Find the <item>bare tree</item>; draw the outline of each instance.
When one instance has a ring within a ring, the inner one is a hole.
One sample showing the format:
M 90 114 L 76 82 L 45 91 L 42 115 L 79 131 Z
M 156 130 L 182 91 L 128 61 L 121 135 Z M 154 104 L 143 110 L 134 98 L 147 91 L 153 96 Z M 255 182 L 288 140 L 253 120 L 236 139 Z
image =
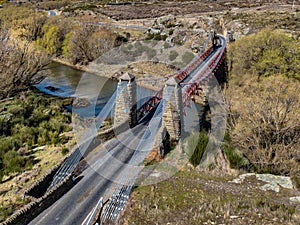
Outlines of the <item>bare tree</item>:
M 95 31 L 95 27 L 90 25 L 83 25 L 83 26 L 74 31 L 74 32 L 69 42 L 69 51 L 70 59 L 74 64 L 79 63 L 86 64 L 91 61 L 93 60 L 93 58 L 91 54 L 91 49 L 89 48 L 89 44 L 88 42 L 89 38 L 93 33 Z
M 92 25 L 85 24 L 76 30 L 75 30 L 69 40 L 68 47 L 69 57 L 70 61 L 74 64 L 80 63 L 81 64 L 86 64 L 94 60 L 100 56 L 105 52 L 109 50 L 114 46 L 116 35 L 112 31 L 104 29 L 96 29 L 96 27 Z
M 22 29 L 20 36 L 21 34 L 21 36 L 26 38 L 29 41 L 33 41 L 37 40 L 37 38 L 41 36 L 42 32 L 42 28 L 46 22 L 47 18 L 46 15 L 34 13 L 32 16 L 25 18 L 22 19 L 22 22 L 20 22 L 20 26 Z
M 272 167 L 278 173 L 288 173 L 296 167 L 299 169 L 299 152 L 300 146 L 299 142 L 300 136 L 300 115 L 299 81 L 294 82 L 287 78 L 280 77 L 263 79 L 261 82 L 257 82 L 253 79 L 244 84 L 242 88 L 237 89 L 233 87 L 226 96 L 232 101 L 229 101 L 229 109 L 231 129 L 231 137 L 234 143 L 246 156 L 255 166 L 263 170 Z
M 26 41 L 21 42 L 21 41 L 16 39 L 11 36 L 8 29 L 2 29 L 0 32 L 0 92 L 0 98 L 10 97 L 18 92 L 26 89 L 33 84 L 37 83 L 43 78 L 45 74 L 46 67 L 50 62 L 49 56 L 42 50 L 38 49 Z
M 91 54 L 93 59 L 95 59 L 97 58 L 114 47 L 114 46 L 116 35 L 111 32 L 110 30 L 103 29 L 95 31 L 89 39 L 88 45 L 91 50 Z

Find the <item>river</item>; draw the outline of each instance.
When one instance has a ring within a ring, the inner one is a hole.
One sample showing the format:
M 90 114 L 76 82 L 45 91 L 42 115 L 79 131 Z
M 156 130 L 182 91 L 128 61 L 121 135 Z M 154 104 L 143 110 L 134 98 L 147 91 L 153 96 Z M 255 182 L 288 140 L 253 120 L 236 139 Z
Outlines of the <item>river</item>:
M 36 86 L 39 90 L 43 92 L 54 96 L 67 97 L 73 97 L 88 98 L 95 95 L 101 88 L 99 95 L 97 95 L 96 105 L 95 106 L 92 104 L 86 107 L 75 108 L 71 106 L 67 106 L 67 109 L 76 113 L 83 117 L 92 117 L 98 114 L 107 102 L 117 88 L 117 82 L 104 77 L 102 77 L 89 73 L 81 71 L 65 65 L 53 62 L 49 67 L 50 71 L 50 75 L 48 76 L 38 84 Z M 154 91 L 139 87 L 137 89 L 137 96 L 141 97 L 145 97 L 153 95 Z M 77 96 L 79 91 L 81 96 Z M 139 105 L 142 103 L 138 103 L 138 107 Z
M 67 109 L 78 114 L 82 117 L 93 117 L 99 113 L 113 94 L 117 87 L 117 82 L 104 77 L 102 77 L 89 73 L 84 72 L 65 65 L 54 62 L 50 64 L 50 75 L 47 77 L 36 86 L 40 91 L 54 96 L 69 97 L 78 97 L 89 98 L 89 96 L 94 95 L 101 89 L 99 94 L 97 97 L 95 106 L 92 104 L 86 107 L 74 108 L 71 105 L 67 106 Z M 191 108 L 187 107 L 183 110 L 190 116 L 184 116 L 184 126 L 186 131 L 195 130 L 199 130 L 199 114 L 202 110 L 201 106 L 193 103 Z M 147 99 L 154 94 L 154 91 L 140 87 L 137 87 L 137 96 L 141 99 Z M 142 100 L 136 105 L 140 106 L 143 102 Z M 78 89 L 83 96 L 78 96 Z

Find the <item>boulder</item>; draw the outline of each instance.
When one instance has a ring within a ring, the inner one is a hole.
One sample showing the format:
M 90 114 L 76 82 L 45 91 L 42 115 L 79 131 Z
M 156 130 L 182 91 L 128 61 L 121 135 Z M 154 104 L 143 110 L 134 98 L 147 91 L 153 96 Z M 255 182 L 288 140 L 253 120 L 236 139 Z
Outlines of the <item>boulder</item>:
M 267 183 L 260 187 L 258 188 L 264 191 L 271 190 L 278 192 L 280 191 L 280 188 L 292 189 L 294 188 L 290 177 L 273 175 L 274 174 L 259 174 L 251 173 L 247 173 L 241 175 L 237 178 L 230 182 L 237 183 L 242 183 L 245 179 L 247 177 L 255 176 L 257 180 Z
M 78 98 L 74 99 L 72 106 L 72 107 L 77 108 L 83 108 L 89 106 L 91 104 L 89 100 L 86 98 Z

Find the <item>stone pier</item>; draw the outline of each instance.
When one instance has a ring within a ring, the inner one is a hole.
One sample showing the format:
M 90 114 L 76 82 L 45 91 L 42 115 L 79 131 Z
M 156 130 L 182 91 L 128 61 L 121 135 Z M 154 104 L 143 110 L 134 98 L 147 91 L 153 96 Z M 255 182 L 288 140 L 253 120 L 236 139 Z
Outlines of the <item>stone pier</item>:
M 214 30 L 211 30 L 211 40 L 213 49 L 216 49 L 216 47 L 218 44 L 218 37 L 217 39 L 216 34 Z
M 179 140 L 180 139 L 182 130 L 184 126 L 183 125 L 183 114 L 182 97 L 182 93 L 181 88 L 178 84 L 178 82 L 175 78 L 171 78 L 166 82 L 165 86 L 165 90 L 167 86 L 174 86 L 174 91 L 171 97 L 168 105 L 162 119 L 162 126 L 165 127 L 171 139 Z
M 128 121 L 129 125 L 130 128 L 134 127 L 137 123 L 137 114 L 136 85 L 136 81 L 134 76 L 128 73 L 124 73 L 119 79 L 117 92 L 118 91 L 122 90 L 120 89 L 125 86 L 124 90 L 119 94 L 116 100 L 116 103 L 114 115 L 114 127 L 118 126 L 126 121 Z

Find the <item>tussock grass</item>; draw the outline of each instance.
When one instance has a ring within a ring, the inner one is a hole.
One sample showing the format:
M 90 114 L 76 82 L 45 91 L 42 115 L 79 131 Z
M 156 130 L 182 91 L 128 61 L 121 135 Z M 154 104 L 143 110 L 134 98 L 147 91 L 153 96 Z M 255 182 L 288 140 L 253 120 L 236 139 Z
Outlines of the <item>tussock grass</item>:
M 201 174 L 194 170 L 186 170 L 180 172 L 169 180 L 150 186 L 139 187 L 135 189 L 131 197 L 131 201 L 124 216 L 120 222 L 127 224 L 179 224 L 188 225 L 193 224 L 197 225 L 202 224 L 230 224 L 279 224 L 297 224 L 296 217 L 292 217 L 296 212 L 295 206 L 283 203 L 278 203 L 281 196 L 274 198 L 273 193 L 258 191 L 249 183 L 239 186 L 228 182 L 228 178 L 212 177 L 206 174 Z

